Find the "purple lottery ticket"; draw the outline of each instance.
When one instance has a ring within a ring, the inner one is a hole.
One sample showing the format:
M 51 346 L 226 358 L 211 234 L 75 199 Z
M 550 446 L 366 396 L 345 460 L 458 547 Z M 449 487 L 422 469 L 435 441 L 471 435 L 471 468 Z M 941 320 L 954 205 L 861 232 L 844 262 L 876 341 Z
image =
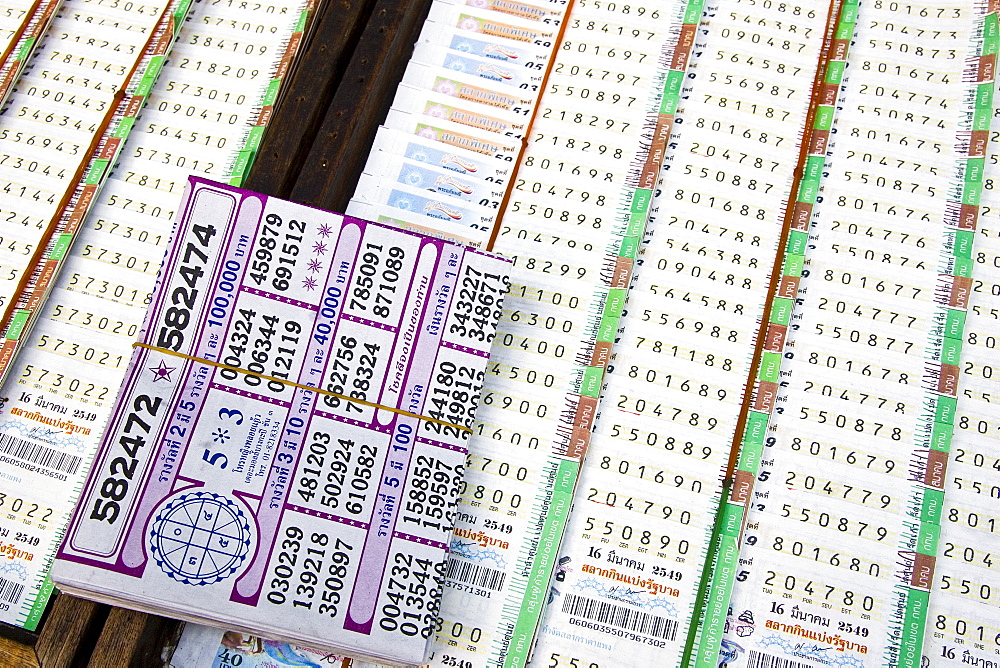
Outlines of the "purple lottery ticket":
M 421 663 L 436 620 L 448 540 L 471 427 L 508 278 L 508 261 L 447 241 L 323 211 L 192 177 L 144 329 L 97 457 L 54 567 L 53 578 L 64 589 L 143 609 L 316 646 L 405 663 Z

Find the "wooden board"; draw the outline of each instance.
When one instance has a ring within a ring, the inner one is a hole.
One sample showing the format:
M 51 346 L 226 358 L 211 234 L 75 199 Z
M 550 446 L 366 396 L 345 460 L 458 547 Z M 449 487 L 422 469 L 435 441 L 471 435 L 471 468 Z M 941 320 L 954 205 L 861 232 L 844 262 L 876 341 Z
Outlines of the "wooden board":
M 290 195 L 304 158 L 310 150 L 325 112 L 343 80 L 344 74 L 371 16 L 376 0 L 327 0 L 318 7 L 285 89 L 281 95 L 244 187 L 278 197 L 286 198 Z
M 318 134 L 290 193 L 291 200 L 334 211 L 343 211 L 352 195 L 367 158 L 378 125 L 384 120 L 430 6 L 430 0 L 417 0 L 408 3 L 397 0 L 379 0 L 328 109 Z
M 110 610 L 109 606 L 103 605 L 66 595 L 59 595 L 51 605 L 49 616 L 44 622 L 35 647 L 35 653 L 41 666 L 48 668 L 60 668 L 79 665 L 87 660 L 107 618 Z

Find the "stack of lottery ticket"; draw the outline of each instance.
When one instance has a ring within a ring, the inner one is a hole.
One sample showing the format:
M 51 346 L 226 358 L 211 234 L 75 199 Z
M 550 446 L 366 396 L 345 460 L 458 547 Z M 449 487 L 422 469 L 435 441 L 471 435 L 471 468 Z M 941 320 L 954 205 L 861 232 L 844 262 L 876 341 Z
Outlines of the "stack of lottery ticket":
M 64 590 L 111 603 L 319 648 L 400 663 L 422 663 L 436 619 L 455 502 L 462 479 L 467 443 L 508 278 L 508 261 L 447 241 L 323 211 L 192 177 L 147 320 L 97 457 L 51 575 Z
M 427 231 L 476 246 L 487 242 L 526 135 L 531 114 L 541 93 L 540 87 L 564 7 L 560 5 L 545 7 L 519 2 L 503 2 L 435 0 L 385 122 L 380 129 L 348 213 L 364 218 L 386 220 L 407 228 Z M 394 212 L 391 217 L 377 218 L 388 207 Z

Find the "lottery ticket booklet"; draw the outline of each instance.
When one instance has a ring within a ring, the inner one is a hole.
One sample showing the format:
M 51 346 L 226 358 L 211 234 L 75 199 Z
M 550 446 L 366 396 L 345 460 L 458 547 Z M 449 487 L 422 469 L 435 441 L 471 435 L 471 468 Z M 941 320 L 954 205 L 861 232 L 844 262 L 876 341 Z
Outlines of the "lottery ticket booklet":
M 64 591 L 127 607 L 389 662 L 421 664 L 436 621 L 448 543 L 473 418 L 508 278 L 509 261 L 462 245 L 281 200 L 191 177 L 153 300 L 100 449 L 51 574 Z

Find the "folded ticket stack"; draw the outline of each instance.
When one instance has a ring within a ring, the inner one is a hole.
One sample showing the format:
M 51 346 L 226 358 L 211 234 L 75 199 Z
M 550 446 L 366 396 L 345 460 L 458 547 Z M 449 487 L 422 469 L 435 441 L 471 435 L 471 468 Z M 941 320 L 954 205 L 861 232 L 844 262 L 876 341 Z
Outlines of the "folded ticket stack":
M 276 199 L 192 177 L 147 319 L 99 451 L 51 574 L 64 591 L 122 606 L 380 660 L 421 664 L 437 617 L 448 542 L 474 413 L 508 278 L 508 261 L 461 245 Z

